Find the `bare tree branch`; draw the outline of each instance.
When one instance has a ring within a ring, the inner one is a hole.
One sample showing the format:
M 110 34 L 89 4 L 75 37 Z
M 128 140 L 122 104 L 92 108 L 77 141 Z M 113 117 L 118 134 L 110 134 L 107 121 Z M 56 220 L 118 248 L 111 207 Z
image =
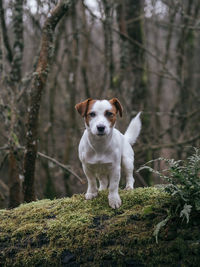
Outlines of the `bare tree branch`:
M 181 142 L 174 143 L 162 144 L 154 145 L 150 145 L 146 147 L 143 148 L 145 149 L 140 148 L 141 151 L 141 149 L 144 150 L 150 149 L 153 150 L 157 150 L 165 148 L 172 148 L 185 145 L 189 144 L 195 141 L 200 139 L 200 134 L 197 135 L 188 140 L 185 140 Z
M 71 169 L 70 167 L 61 163 L 55 159 L 44 154 L 40 152 L 37 152 L 37 153 L 39 156 L 44 158 L 52 162 L 60 167 L 66 171 L 71 173 L 74 176 L 83 184 L 85 184 L 85 181 L 83 180 L 72 170 Z
M 141 48 L 142 49 L 159 63 L 162 64 L 163 68 L 163 72 L 164 70 L 171 78 L 177 82 L 177 84 L 181 85 L 181 80 L 174 74 L 168 69 L 167 68 L 164 63 L 158 56 L 153 53 L 148 49 L 140 43 L 138 41 L 134 40 L 128 36 L 129 35 L 123 32 L 120 32 L 119 30 L 114 27 L 112 27 L 112 30 L 124 38 L 125 38 L 131 43 Z M 83 4 L 84 6 L 88 11 L 92 17 L 98 20 L 100 20 L 104 25 L 105 23 L 106 22 L 102 19 L 96 16 L 84 2 Z
M 45 155 L 45 154 L 38 151 L 37 154 L 37 155 L 50 161 L 62 168 L 64 170 L 70 173 L 74 176 L 83 184 L 85 184 L 85 181 L 81 178 L 80 177 L 80 176 L 73 171 L 70 166 L 63 164 L 57 160 L 47 155 Z M 9 150 L 10 150 L 10 147 L 6 145 L 7 146 L 0 147 L 0 151 Z M 25 150 L 25 147 L 19 146 L 21 147 L 16 147 L 16 149 L 23 150 Z M 8 156 L 8 152 L 5 156 L 6 157 Z M 1 170 L 1 165 L 0 168 Z

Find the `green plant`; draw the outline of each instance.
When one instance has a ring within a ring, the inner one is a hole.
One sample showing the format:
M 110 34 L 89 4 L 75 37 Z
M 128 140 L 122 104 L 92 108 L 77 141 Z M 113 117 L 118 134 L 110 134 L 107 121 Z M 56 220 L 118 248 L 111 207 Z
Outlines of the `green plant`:
M 185 160 L 179 160 L 160 158 L 148 162 L 143 166 L 137 170 L 138 172 L 144 169 L 148 169 L 149 171 L 154 173 L 160 176 L 164 180 L 168 182 L 168 184 L 164 185 L 164 190 L 176 199 L 177 206 L 173 214 L 171 210 L 167 217 L 156 226 L 154 233 L 157 242 L 158 238 L 158 234 L 161 228 L 168 222 L 172 215 L 176 215 L 179 213 L 180 217 L 185 218 L 188 224 L 190 215 L 192 209 L 195 209 L 196 211 L 200 211 L 200 148 L 194 148 L 194 153 L 189 157 Z M 163 161 L 167 164 L 167 169 L 160 171 L 155 170 L 147 165 L 155 161 Z

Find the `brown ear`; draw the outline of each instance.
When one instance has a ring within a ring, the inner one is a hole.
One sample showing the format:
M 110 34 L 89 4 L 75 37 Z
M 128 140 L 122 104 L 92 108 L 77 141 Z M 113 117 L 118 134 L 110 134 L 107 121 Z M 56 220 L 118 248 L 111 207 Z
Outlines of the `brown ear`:
M 119 114 L 121 118 L 122 116 L 123 109 L 122 106 L 120 102 L 117 98 L 111 98 L 113 99 L 109 100 L 110 103 L 116 107 L 117 111 L 119 111 Z
M 75 109 L 79 112 L 82 117 L 84 117 L 86 115 L 89 104 L 89 103 L 92 99 L 93 98 L 90 98 L 86 99 L 86 100 L 75 105 Z

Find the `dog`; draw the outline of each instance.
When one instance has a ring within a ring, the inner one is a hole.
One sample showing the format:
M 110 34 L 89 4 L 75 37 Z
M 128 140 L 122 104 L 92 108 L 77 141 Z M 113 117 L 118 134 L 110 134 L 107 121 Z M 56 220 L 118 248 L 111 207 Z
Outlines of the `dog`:
M 125 189 L 129 190 L 133 189 L 134 185 L 133 171 L 134 167 L 134 153 L 132 147 L 136 140 L 140 132 L 141 128 L 140 111 L 131 121 L 124 135 L 120 131 L 115 128 L 117 113 L 122 117 L 123 108 L 120 102 L 117 98 L 113 98 L 110 100 L 95 100 L 90 98 L 80 103 L 76 104 L 75 108 L 84 119 L 86 128 L 80 141 L 79 148 L 79 158 L 82 164 L 83 169 L 88 181 L 88 186 L 85 198 L 89 200 L 97 197 L 98 191 L 105 190 L 109 187 L 109 195 L 108 193 L 109 206 L 114 209 L 121 207 L 121 200 L 118 192 L 121 169 L 121 164 L 124 169 L 126 176 L 126 185 Z M 99 190 L 97 186 L 97 178 L 99 181 Z

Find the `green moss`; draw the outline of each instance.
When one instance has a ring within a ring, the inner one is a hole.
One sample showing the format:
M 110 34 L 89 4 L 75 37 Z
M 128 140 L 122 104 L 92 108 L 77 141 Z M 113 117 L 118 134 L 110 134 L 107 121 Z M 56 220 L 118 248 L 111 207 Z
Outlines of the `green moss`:
M 191 219 L 189 224 L 184 223 L 180 220 L 171 219 L 159 235 L 159 242 L 157 245 L 152 234 L 157 223 L 166 217 L 167 213 L 167 207 L 173 204 L 171 198 L 161 189 L 151 187 L 149 188 L 140 188 L 130 191 L 120 191 L 120 195 L 122 199 L 122 206 L 116 210 L 111 209 L 108 204 L 108 191 L 100 192 L 98 197 L 90 201 L 86 201 L 83 195 L 74 195 L 73 197 L 53 200 L 43 200 L 22 205 L 16 209 L 10 210 L 0 210 L 0 266 L 66 266 L 71 263 L 74 266 L 175 266 L 181 263 L 184 266 L 194 266 L 193 262 L 197 263 L 200 259 L 199 253 L 200 247 L 200 234 L 198 230 L 199 217 L 194 213 L 194 220 Z

